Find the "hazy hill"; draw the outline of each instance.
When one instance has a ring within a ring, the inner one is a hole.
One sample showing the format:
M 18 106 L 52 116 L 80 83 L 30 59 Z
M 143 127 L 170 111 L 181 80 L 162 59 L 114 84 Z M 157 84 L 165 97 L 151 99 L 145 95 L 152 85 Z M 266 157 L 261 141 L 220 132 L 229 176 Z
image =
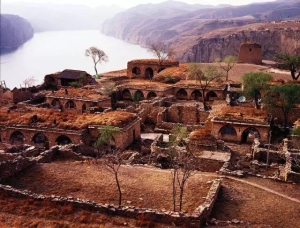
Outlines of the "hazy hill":
M 33 37 L 33 29 L 31 25 L 28 21 L 23 18 L 16 15 L 2 14 L 0 16 L 1 27 L 0 28 L 0 52 L 5 51 L 17 48 L 28 40 Z
M 198 57 L 195 57 L 194 50 L 201 51 L 194 47 L 209 33 L 215 30 L 215 34 L 218 38 L 218 32 L 224 29 L 228 29 L 234 35 L 237 30 L 241 32 L 236 37 L 240 37 L 237 42 L 242 42 L 246 39 L 255 39 L 259 42 L 265 42 L 268 40 L 260 39 L 256 39 L 261 33 L 254 29 L 249 33 L 239 30 L 248 29 L 254 26 L 258 23 L 267 23 L 263 26 L 266 30 L 270 22 L 276 20 L 291 20 L 300 19 L 300 1 L 288 0 L 285 1 L 279 1 L 260 3 L 238 6 L 223 5 L 218 7 L 198 5 L 200 4 L 192 5 L 175 1 L 169 1 L 158 4 L 145 4 L 134 7 L 118 14 L 114 17 L 104 22 L 103 27 L 103 33 L 130 42 L 146 46 L 153 42 L 163 41 L 175 47 L 179 53 L 178 59 L 186 61 L 192 60 L 207 61 L 211 61 L 214 57 L 207 52 L 202 51 L 197 53 Z M 221 45 L 211 45 L 217 48 L 218 53 L 222 53 Z M 281 24 L 278 30 L 288 28 L 286 24 Z M 210 39 L 211 40 L 205 43 L 207 49 L 210 43 L 217 39 Z M 300 27 L 298 23 L 292 28 L 295 30 Z M 276 30 L 273 35 L 276 36 L 279 32 Z M 282 45 L 277 40 L 276 45 Z M 270 54 L 264 57 L 270 58 Z M 286 36 L 281 34 L 282 38 Z M 291 42 L 297 42 L 296 40 Z
M 12 3 L 10 4 L 1 4 L 1 12 L 4 13 L 15 14 L 25 18 L 31 23 L 36 33 L 40 31 L 59 30 L 77 30 L 100 29 L 102 22 L 112 17 L 123 10 L 123 9 L 117 6 L 101 6 L 94 8 L 82 5 L 61 4 L 41 3 Z

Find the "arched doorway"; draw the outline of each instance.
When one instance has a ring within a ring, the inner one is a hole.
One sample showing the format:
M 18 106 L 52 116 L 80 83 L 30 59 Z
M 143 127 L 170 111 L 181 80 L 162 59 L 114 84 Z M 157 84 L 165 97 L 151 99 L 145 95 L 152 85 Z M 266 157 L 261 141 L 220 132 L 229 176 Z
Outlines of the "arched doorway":
M 202 93 L 198 90 L 194 90 L 191 95 L 191 99 L 199 101 L 199 99 L 200 101 L 202 97 Z
M 38 133 L 34 135 L 32 139 L 32 142 L 37 144 L 44 143 L 48 141 L 48 138 L 42 133 Z
M 142 91 L 138 90 L 134 93 L 134 99 L 135 101 L 139 101 L 144 99 L 144 93 L 143 95 Z
M 65 108 L 68 109 L 75 109 L 76 108 L 76 104 L 71 100 L 67 101 L 67 103 L 65 104 Z
M 122 96 L 123 100 L 131 100 L 132 98 L 131 93 L 128 89 L 124 89 L 122 92 Z
M 82 108 L 82 113 L 85 113 L 87 108 L 85 103 L 84 105 L 83 103 Z
M 217 94 L 213 91 L 209 91 L 206 95 L 206 99 L 207 101 L 212 100 L 214 100 L 218 98 Z
M 148 99 L 152 99 L 156 97 L 157 97 L 156 93 L 151 91 L 151 92 L 148 93 L 147 98 Z
M 150 79 L 152 79 L 154 75 L 154 72 L 152 68 L 148 67 L 147 69 L 146 67 L 145 74 L 145 78 Z
M 23 144 L 25 139 L 25 137 L 20 131 L 16 131 L 12 133 L 10 137 L 10 144 Z
M 254 139 L 254 138 L 258 138 L 260 137 L 260 133 L 259 132 L 256 128 L 252 127 L 249 127 L 245 129 L 242 133 L 241 138 L 241 142 L 244 143 L 252 143 Z
M 237 139 L 237 133 L 235 129 L 235 128 L 230 125 L 227 124 L 225 125 L 224 126 L 220 128 L 219 133 L 220 138 L 223 140 L 236 141 Z
M 60 108 L 61 107 L 61 103 L 60 103 L 59 99 L 56 98 L 52 100 L 51 105 L 52 107 L 56 108 Z
M 65 145 L 73 143 L 72 142 L 70 138 L 64 135 L 62 135 L 58 137 L 55 142 L 57 142 L 57 145 Z
M 140 68 L 136 67 L 135 66 L 132 70 L 132 75 L 135 76 L 140 77 L 141 76 L 141 72 Z
M 180 100 L 187 100 L 188 99 L 188 95 L 185 89 L 179 89 L 176 93 L 176 98 Z

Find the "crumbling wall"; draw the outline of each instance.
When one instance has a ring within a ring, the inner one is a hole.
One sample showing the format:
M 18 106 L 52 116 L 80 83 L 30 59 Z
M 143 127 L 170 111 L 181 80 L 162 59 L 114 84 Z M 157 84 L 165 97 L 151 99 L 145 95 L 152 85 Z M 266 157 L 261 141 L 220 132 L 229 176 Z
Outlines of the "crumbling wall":
M 161 210 L 156 210 L 148 208 L 137 208 L 133 206 L 122 206 L 118 207 L 113 205 L 96 203 L 97 202 L 86 200 L 82 200 L 77 198 L 69 197 L 64 197 L 53 195 L 50 196 L 37 194 L 27 190 L 19 190 L 7 185 L 0 185 L 0 190 L 11 196 L 16 197 L 27 198 L 35 200 L 41 200 L 55 202 L 61 204 L 72 204 L 76 208 L 81 208 L 89 210 L 97 211 L 101 213 L 105 213 L 111 215 L 116 215 L 125 217 L 136 218 L 141 215 L 145 215 L 144 217 L 152 221 L 167 224 L 174 224 L 181 227 L 198 228 L 202 226 L 209 217 L 221 187 L 221 179 L 217 179 L 212 182 L 212 185 L 207 195 L 204 203 L 197 208 L 193 214 L 188 214 L 181 212 L 176 212 Z

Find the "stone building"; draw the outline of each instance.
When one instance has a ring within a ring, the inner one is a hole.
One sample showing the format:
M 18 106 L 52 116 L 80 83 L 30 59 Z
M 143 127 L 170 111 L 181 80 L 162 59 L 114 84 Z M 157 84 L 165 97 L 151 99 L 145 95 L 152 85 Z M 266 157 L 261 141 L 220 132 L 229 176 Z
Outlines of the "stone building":
M 7 144 L 14 145 L 27 144 L 42 147 L 50 147 L 56 145 L 61 145 L 73 143 L 76 144 L 82 143 L 90 145 L 95 141 L 103 125 L 110 125 L 120 128 L 120 132 L 114 134 L 115 141 L 113 143 L 116 148 L 124 149 L 130 145 L 135 140 L 140 138 L 140 118 L 135 114 L 123 111 L 114 111 L 101 114 L 84 114 L 78 115 L 72 114 L 68 114 L 52 111 L 48 109 L 44 109 L 32 108 L 33 109 L 12 110 L 8 112 L 5 110 L 0 110 L 0 144 L 4 145 Z
M 177 67 L 179 66 L 179 62 L 174 60 L 163 60 L 159 61 L 158 59 L 136 59 L 138 60 L 133 60 L 128 62 L 127 65 L 127 76 L 130 78 L 142 78 L 151 79 L 155 77 L 159 72 L 167 68 L 172 67 Z
M 238 62 L 243 63 L 262 64 L 262 54 L 261 45 L 257 43 L 251 42 L 245 42 L 240 45 L 239 55 L 238 58 Z
M 84 89 L 68 88 L 64 88 L 66 89 L 61 89 L 57 91 L 49 92 L 46 96 L 46 102 L 50 105 L 51 109 L 55 109 L 67 112 L 76 113 L 83 113 L 88 112 L 93 110 L 102 111 L 107 108 L 111 108 L 111 98 L 105 95 L 98 93 L 93 90 Z
M 44 78 L 44 85 L 47 87 L 53 88 L 63 86 L 69 86 L 70 84 L 71 83 L 76 82 L 82 85 L 93 84 L 95 83 L 95 81 L 91 75 L 84 71 L 67 69 L 66 70 L 52 74 L 46 75 Z
M 216 138 L 221 140 L 234 142 L 241 143 L 248 143 L 253 142 L 254 138 L 259 138 L 261 142 L 268 142 L 269 137 L 270 125 L 271 120 L 265 111 L 256 109 L 251 107 L 235 107 L 224 107 L 219 114 L 212 118 L 212 124 L 213 122 L 212 131 L 212 135 Z
M 122 84 L 118 86 L 118 89 L 121 95 L 122 99 L 126 100 L 131 99 L 138 101 L 141 100 L 147 99 L 151 99 L 157 97 L 162 97 L 170 95 L 173 95 L 173 89 L 172 85 L 164 84 L 165 83 L 156 82 L 148 80 L 127 80 L 122 83 Z

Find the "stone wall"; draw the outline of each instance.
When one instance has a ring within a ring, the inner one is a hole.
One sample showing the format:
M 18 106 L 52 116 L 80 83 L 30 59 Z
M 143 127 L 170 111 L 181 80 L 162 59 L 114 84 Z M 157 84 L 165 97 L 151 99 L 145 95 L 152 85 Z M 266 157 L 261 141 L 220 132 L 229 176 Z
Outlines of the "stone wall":
M 109 97 L 96 101 L 84 99 L 76 98 L 65 97 L 61 97 L 47 96 L 46 101 L 52 108 L 58 109 L 62 108 L 62 110 L 66 112 L 70 112 L 76 114 L 80 114 L 86 111 L 91 107 L 95 107 L 104 109 L 107 108 L 111 108 L 111 98 Z M 73 109 L 67 108 L 67 102 L 68 102 L 70 101 L 74 102 L 75 106 Z M 53 106 L 53 101 L 57 101 L 58 106 Z
M 158 59 L 141 59 L 137 60 L 133 60 L 128 62 L 127 65 L 127 76 L 130 78 L 148 78 L 147 73 L 147 69 L 151 71 L 152 71 L 153 77 L 155 77 L 161 69 L 165 69 L 171 67 L 177 67 L 179 66 L 179 62 L 174 60 L 164 60 L 160 62 L 159 61 Z
M 12 90 L 13 96 L 13 101 L 16 102 L 20 102 L 24 101 L 29 100 L 32 98 L 33 98 L 33 93 L 31 92 L 26 88 L 19 89 L 15 88 L 16 89 Z
M 131 123 L 127 126 L 121 129 L 121 132 L 120 132 L 113 134 L 114 140 L 115 141 L 111 143 L 117 148 L 123 150 L 130 146 L 134 141 L 140 139 L 141 132 L 140 131 L 140 123 L 141 119 L 139 117 L 138 119 Z M 98 127 L 94 127 L 92 126 L 88 128 L 92 139 L 94 140 L 98 137 L 99 133 L 101 130 L 101 125 L 99 130 L 99 127 Z

